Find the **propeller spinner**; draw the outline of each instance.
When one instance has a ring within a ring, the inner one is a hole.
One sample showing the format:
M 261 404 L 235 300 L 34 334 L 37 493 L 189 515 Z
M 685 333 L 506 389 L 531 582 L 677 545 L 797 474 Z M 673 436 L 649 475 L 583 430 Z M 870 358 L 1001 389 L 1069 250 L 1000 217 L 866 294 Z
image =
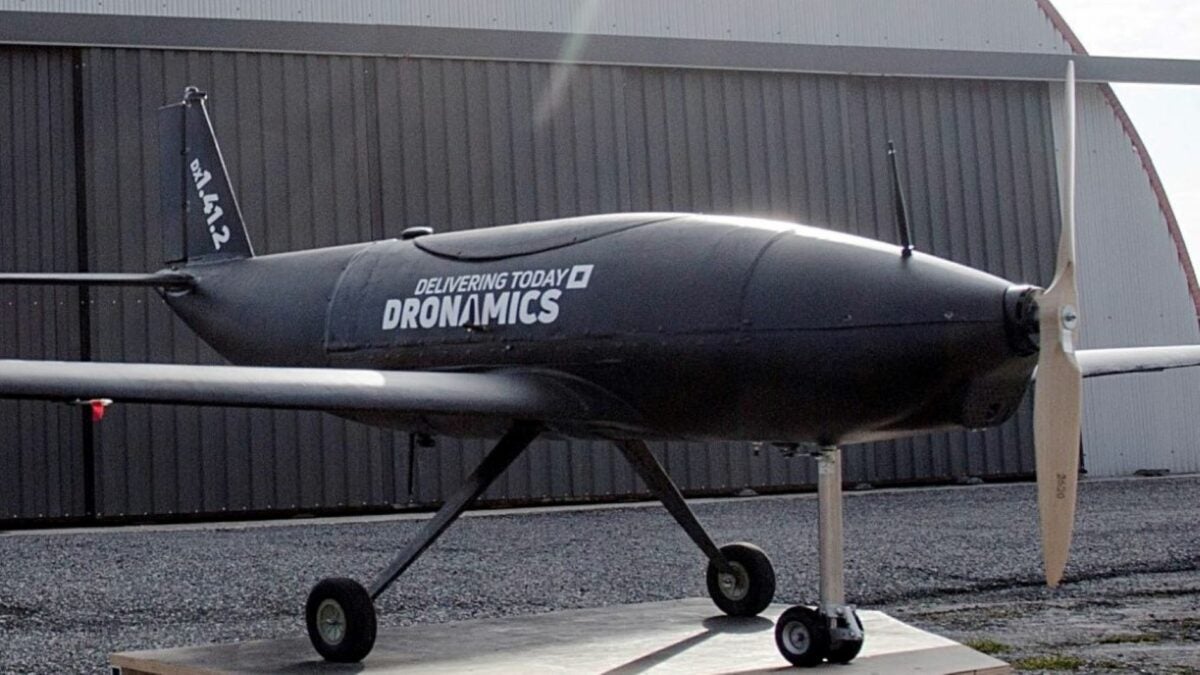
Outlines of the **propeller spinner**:
M 1035 448 L 1040 520 L 1046 583 L 1051 587 L 1057 586 L 1063 575 L 1071 540 L 1076 504 L 1082 407 L 1082 375 L 1074 354 L 1074 336 L 1078 321 L 1075 270 L 1075 152 L 1076 130 L 1075 69 L 1071 60 L 1066 73 L 1064 116 L 1063 193 L 1061 198 L 1062 226 L 1055 275 L 1051 285 L 1038 297 L 1040 345 L 1035 394 Z

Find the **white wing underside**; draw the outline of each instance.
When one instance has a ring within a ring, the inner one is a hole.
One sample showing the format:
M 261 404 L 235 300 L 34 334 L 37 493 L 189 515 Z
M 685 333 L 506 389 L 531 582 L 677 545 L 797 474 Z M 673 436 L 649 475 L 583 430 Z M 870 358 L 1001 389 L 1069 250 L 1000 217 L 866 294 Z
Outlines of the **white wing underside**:
M 630 425 L 637 417 L 631 408 L 607 392 L 583 380 L 552 371 L 508 370 L 481 372 L 443 372 L 340 369 L 6 360 L 0 360 L 0 398 L 35 399 L 72 402 L 106 398 L 118 402 L 163 403 L 321 410 L 348 413 L 396 413 L 560 422 L 603 422 Z
M 1131 373 L 1164 371 L 1171 369 L 1200 366 L 1200 345 L 1098 349 L 1075 351 L 1075 356 L 1084 377 L 1096 377 Z

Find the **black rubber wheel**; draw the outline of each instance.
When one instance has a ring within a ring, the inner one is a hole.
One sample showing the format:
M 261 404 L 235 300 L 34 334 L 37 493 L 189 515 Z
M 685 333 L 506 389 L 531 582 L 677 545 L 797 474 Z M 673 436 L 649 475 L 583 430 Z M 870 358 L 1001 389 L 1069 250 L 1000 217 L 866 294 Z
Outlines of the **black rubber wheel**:
M 785 611 L 776 623 L 775 632 L 775 641 L 778 649 L 782 656 L 795 666 L 804 667 L 811 667 L 821 664 L 830 651 L 830 637 L 826 620 L 818 614 L 816 610 L 803 606 L 794 606 Z
M 828 654 L 828 662 L 838 664 L 844 664 L 848 663 L 857 657 L 863 645 L 863 640 L 838 640 L 832 641 Z M 861 621 L 855 612 L 851 615 L 860 632 L 863 633 L 863 627 Z
M 372 649 L 376 638 L 376 617 L 372 599 L 364 587 L 354 580 L 346 578 L 327 578 L 320 581 L 311 591 L 306 603 L 306 623 L 310 640 L 318 653 L 329 662 L 352 663 L 360 661 L 368 655 Z
M 733 543 L 720 547 L 721 551 L 734 569 L 734 575 L 721 574 L 713 563 L 709 563 L 706 575 L 709 595 L 719 609 L 728 615 L 745 617 L 759 615 L 774 599 L 776 579 L 769 557 L 759 548 L 749 543 Z

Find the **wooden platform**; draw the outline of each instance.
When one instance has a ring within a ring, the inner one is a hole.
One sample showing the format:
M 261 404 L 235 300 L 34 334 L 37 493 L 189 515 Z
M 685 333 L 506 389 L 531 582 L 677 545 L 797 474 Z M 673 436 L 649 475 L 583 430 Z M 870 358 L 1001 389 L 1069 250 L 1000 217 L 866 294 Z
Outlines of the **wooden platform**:
M 362 664 L 336 665 L 322 662 L 305 637 L 113 654 L 111 665 L 125 675 L 273 672 L 468 673 L 744 673 L 773 671 L 790 667 L 777 651 L 773 636 L 774 620 L 787 606 L 773 604 L 761 618 L 737 619 L 720 615 L 707 598 L 556 612 L 522 617 L 412 626 L 381 631 L 373 652 Z M 907 625 L 880 612 L 861 611 L 867 638 L 859 658 L 847 666 L 829 666 L 839 675 L 874 673 L 973 673 L 995 675 L 1013 672 L 1007 664 L 954 642 Z

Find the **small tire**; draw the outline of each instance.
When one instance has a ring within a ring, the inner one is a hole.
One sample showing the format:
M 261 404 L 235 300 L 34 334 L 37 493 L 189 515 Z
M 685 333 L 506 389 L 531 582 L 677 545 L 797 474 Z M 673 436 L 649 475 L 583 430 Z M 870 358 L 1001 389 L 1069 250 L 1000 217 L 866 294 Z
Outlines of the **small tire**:
M 774 597 L 776 584 L 775 574 L 769 558 L 759 547 L 747 543 L 734 543 L 723 546 L 719 549 L 735 571 L 732 575 L 722 574 L 711 561 L 707 568 L 706 577 L 708 592 L 716 606 L 727 615 L 742 617 L 756 616 L 769 606 Z
M 322 580 L 313 588 L 308 597 L 305 612 L 308 634 L 313 647 L 326 660 L 339 663 L 357 663 L 369 654 L 375 644 L 377 625 L 372 598 L 361 584 L 349 578 L 327 578 Z
M 839 664 L 845 664 L 851 662 L 859 653 L 863 645 L 863 639 L 857 640 L 844 640 L 832 641 L 827 658 L 830 663 Z M 856 612 L 851 615 L 858 628 L 859 632 L 863 633 L 863 625 Z
M 813 667 L 821 664 L 828 654 L 830 646 L 830 636 L 826 621 L 816 610 L 803 606 L 794 606 L 785 611 L 778 620 L 775 627 L 775 641 L 780 654 L 794 666 L 803 667 Z

